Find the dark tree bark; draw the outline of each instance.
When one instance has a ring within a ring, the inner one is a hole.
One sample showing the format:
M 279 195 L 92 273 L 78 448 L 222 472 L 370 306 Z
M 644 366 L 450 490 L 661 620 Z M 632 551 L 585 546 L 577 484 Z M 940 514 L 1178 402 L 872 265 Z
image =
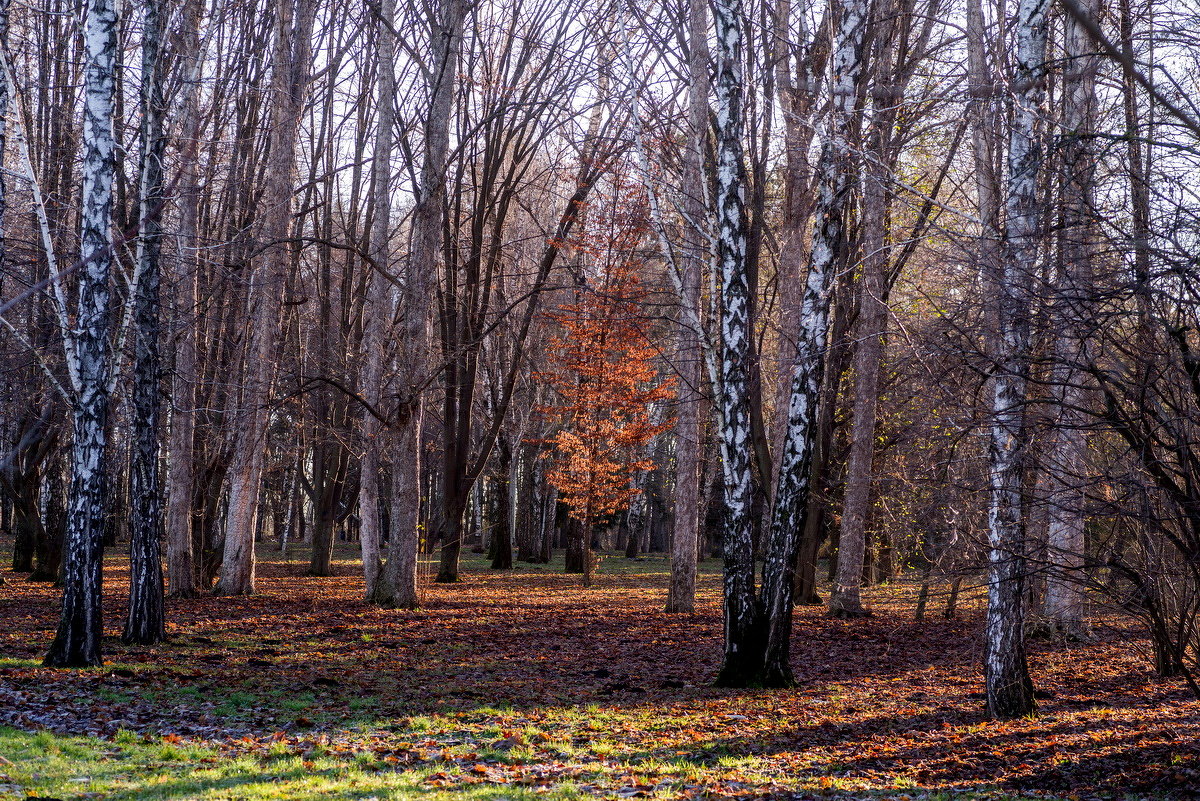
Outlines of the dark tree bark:
M 510 480 L 512 464 L 512 449 L 503 435 L 497 440 L 494 482 L 493 487 L 495 511 L 492 529 L 492 536 L 489 554 L 491 559 L 491 569 L 502 570 L 513 568 L 512 525 L 512 509 Z
M 166 110 L 162 88 L 162 44 L 165 12 L 160 0 L 147 0 L 144 6 L 141 103 L 142 109 L 139 235 L 135 284 L 135 358 L 133 368 L 133 439 L 130 464 L 130 576 L 129 607 L 122 639 L 127 643 L 154 644 L 165 638 L 163 574 L 160 547 L 162 512 L 159 468 L 160 422 L 160 257 L 162 230 L 161 219 L 165 197 L 163 163 L 166 141 L 162 125 Z
M 538 488 L 537 444 L 523 444 L 519 450 L 518 465 L 519 484 L 518 489 L 518 521 L 515 535 L 517 546 L 516 560 L 530 563 L 538 561 L 543 524 L 542 499 Z

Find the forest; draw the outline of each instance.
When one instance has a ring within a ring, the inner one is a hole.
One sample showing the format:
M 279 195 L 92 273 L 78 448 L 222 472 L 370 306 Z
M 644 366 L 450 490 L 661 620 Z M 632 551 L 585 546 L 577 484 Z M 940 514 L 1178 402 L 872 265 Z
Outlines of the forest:
M 388 0 L 0 0 L 0 799 L 1187 798 L 1200 791 L 1200 176 L 1200 3 L 1195 0 Z

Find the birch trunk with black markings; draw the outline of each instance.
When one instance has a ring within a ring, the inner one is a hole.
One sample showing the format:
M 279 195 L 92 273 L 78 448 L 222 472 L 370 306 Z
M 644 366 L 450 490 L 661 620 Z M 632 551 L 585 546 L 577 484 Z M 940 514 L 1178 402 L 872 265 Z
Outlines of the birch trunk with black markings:
M 109 281 L 113 255 L 112 229 L 115 167 L 114 110 L 118 15 L 113 0 L 90 0 L 84 14 L 84 45 L 85 49 L 81 228 L 77 299 L 74 325 L 63 333 L 73 387 L 71 477 L 64 559 L 62 612 L 57 634 L 44 661 L 48 667 L 85 667 L 102 665 L 102 559 L 109 478 L 106 454 L 106 429 L 109 409 L 111 292 Z
M 1044 92 L 1049 0 L 1021 0 L 1017 13 L 1016 35 L 1017 43 L 1011 83 L 1016 93 L 1008 157 L 1005 250 L 1000 270 L 993 283 L 998 293 L 997 313 L 999 326 L 992 383 L 992 421 L 989 461 L 990 482 L 988 600 L 984 660 L 987 709 L 995 718 L 1006 719 L 1030 714 L 1035 708 L 1025 649 L 1024 616 L 1024 585 L 1027 571 L 1025 529 L 1022 511 L 1022 481 L 1027 441 L 1024 419 L 1030 340 L 1030 285 L 1036 281 L 1041 207 L 1037 186 L 1044 156 L 1038 138 L 1038 116 Z
M 148 0 L 144 5 L 142 41 L 141 132 L 141 175 L 139 191 L 139 234 L 135 266 L 133 397 L 133 439 L 130 464 L 130 573 L 129 606 L 122 641 L 150 646 L 165 638 L 163 570 L 161 561 L 162 505 L 159 465 L 160 427 L 160 262 L 163 206 L 165 198 L 163 160 L 166 144 L 163 123 L 166 109 L 162 88 L 162 44 L 166 14 L 161 0 Z
M 764 570 L 764 603 L 766 611 L 767 641 L 762 680 L 766 686 L 789 686 L 794 683 L 789 659 L 795 571 L 808 496 L 819 414 L 819 403 L 827 346 L 831 286 L 844 236 L 846 206 L 853 186 L 854 165 L 849 136 L 864 59 L 866 29 L 873 2 L 849 0 L 835 4 L 830 86 L 832 97 L 826 137 L 817 166 L 818 191 L 808 277 L 801 302 L 800 324 L 787 424 Z

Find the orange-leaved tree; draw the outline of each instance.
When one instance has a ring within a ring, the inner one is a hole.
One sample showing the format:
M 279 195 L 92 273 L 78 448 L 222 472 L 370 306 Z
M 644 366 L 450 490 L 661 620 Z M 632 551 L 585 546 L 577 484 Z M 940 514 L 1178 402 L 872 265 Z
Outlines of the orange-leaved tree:
M 550 342 L 547 369 L 537 375 L 555 390 L 557 403 L 539 409 L 557 422 L 556 433 L 547 438 L 553 463 L 546 475 L 578 524 L 585 586 L 592 583 L 595 560 L 590 550 L 593 522 L 624 510 L 638 491 L 632 481 L 637 472 L 653 469 L 653 462 L 642 457 L 648 443 L 673 423 L 655 419 L 654 406 L 673 396 L 673 380 L 662 377 L 656 365 L 657 352 L 648 337 L 649 322 L 640 304 L 647 295 L 638 275 L 636 259 L 623 256 L 603 269 L 593 286 L 582 289 L 576 302 L 561 305 L 546 314 L 561 330 Z

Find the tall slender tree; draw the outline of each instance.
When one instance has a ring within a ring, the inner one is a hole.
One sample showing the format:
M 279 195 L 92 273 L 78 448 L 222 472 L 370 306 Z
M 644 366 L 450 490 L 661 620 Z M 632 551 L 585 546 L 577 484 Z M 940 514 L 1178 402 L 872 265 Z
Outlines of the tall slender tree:
M 1048 485 L 1045 495 L 1047 519 L 1047 557 L 1050 564 L 1043 615 L 1049 626 L 1068 637 L 1080 638 L 1088 636 L 1085 614 L 1085 475 L 1087 460 L 1088 395 L 1081 366 L 1090 363 L 1089 331 L 1098 321 L 1092 297 L 1096 160 L 1094 140 L 1097 113 L 1096 80 L 1100 60 L 1094 43 L 1077 16 L 1068 13 L 1064 19 L 1063 106 L 1059 148 L 1062 201 L 1059 250 L 1061 258 L 1052 318 L 1055 329 L 1054 362 L 1051 379 L 1054 424 L 1044 472 Z M 1081 9 L 1090 19 L 1098 19 L 1099 0 L 1082 0 Z
M 716 37 L 716 175 L 715 179 L 716 259 L 720 277 L 721 405 L 720 453 L 723 472 L 724 518 L 722 541 L 724 564 L 724 656 L 717 683 L 724 686 L 743 686 L 757 680 L 762 663 L 762 614 L 756 592 L 753 533 L 751 511 L 753 454 L 750 425 L 750 389 L 751 329 L 749 288 L 746 260 L 746 221 L 744 191 L 742 47 L 743 9 L 741 0 L 714 0 L 713 9 Z
M 183 8 L 178 36 L 179 50 L 184 56 L 183 92 L 180 101 L 179 142 L 178 218 L 174 250 L 175 320 L 182 324 L 176 342 L 171 380 L 171 409 L 166 512 L 167 588 L 172 597 L 189 598 L 198 594 L 200 579 L 194 546 L 195 443 L 198 355 L 200 324 L 195 316 L 199 300 L 200 258 L 200 220 L 202 192 L 199 160 L 203 120 L 198 95 L 203 61 L 200 35 L 203 6 L 201 0 L 188 0 Z
M 864 59 L 866 29 L 873 5 L 869 0 L 835 0 L 833 48 L 831 59 L 831 106 L 827 134 L 817 167 L 818 188 L 808 276 L 801 304 L 801 322 L 788 416 L 788 428 L 775 496 L 775 506 L 764 568 L 764 591 L 768 630 L 762 682 L 770 686 L 788 686 L 794 682 L 789 662 L 795 569 L 809 488 L 809 480 L 817 429 L 820 394 L 827 347 L 830 289 L 845 234 L 845 216 L 854 176 L 850 131 Z
M 671 542 L 671 577 L 665 611 L 681 613 L 694 611 L 700 527 L 701 489 L 701 462 L 704 442 L 702 413 L 704 373 L 704 358 L 701 332 L 685 321 L 680 325 L 676 352 L 679 374 L 678 412 L 676 426 L 676 481 L 674 525 Z M 688 126 L 683 162 L 683 207 L 685 211 L 686 251 L 683 255 L 680 281 L 684 316 L 701 308 L 701 285 L 704 269 L 711 258 L 709 239 L 706 182 L 704 163 L 709 137 L 710 55 L 708 45 L 708 0 L 690 0 L 688 8 Z
M 293 200 L 296 165 L 296 148 L 300 119 L 304 108 L 311 67 L 312 32 L 317 0 L 279 0 L 276 9 L 276 26 L 271 85 L 271 107 L 268 155 L 258 236 L 261 252 L 254 258 L 249 295 L 249 329 L 245 357 L 245 378 L 238 403 L 239 435 L 235 438 L 225 528 L 224 555 L 216 594 L 243 595 L 254 593 L 255 559 L 254 544 L 260 510 L 261 487 L 270 412 L 270 398 L 278 362 L 276 354 L 283 297 L 292 260 Z
M 1042 207 L 1038 184 L 1044 156 L 1039 142 L 1038 119 L 1045 88 L 1047 35 L 1050 0 L 1021 0 L 1017 13 L 1016 48 L 1011 82 L 1016 92 L 1008 160 L 1006 210 L 1005 253 L 999 274 L 995 278 L 999 335 L 996 339 L 995 370 L 992 380 L 992 425 L 989 459 L 990 482 L 988 600 L 984 661 L 987 707 L 991 715 L 1003 719 L 1029 714 L 1035 707 L 1024 641 L 1024 585 L 1027 566 L 1024 521 L 1022 515 L 1022 479 L 1027 444 L 1024 423 L 1029 354 L 1030 308 L 1029 287 L 1036 277 Z
M 392 159 L 394 144 L 396 85 L 394 68 L 395 50 L 395 0 L 381 0 L 378 9 L 376 44 L 377 129 L 372 163 L 373 217 L 369 243 L 372 270 L 367 297 L 368 310 L 364 314 L 362 387 L 365 400 L 370 404 L 363 417 L 359 504 L 361 521 L 360 536 L 367 600 L 375 599 L 381 568 L 382 518 L 380 506 L 380 456 L 385 447 L 381 440 L 388 433 L 378 416 L 382 407 L 385 354 L 385 337 L 393 322 L 395 294 L 390 280 L 391 192 Z
M 160 261 L 163 205 L 165 200 L 163 157 L 166 147 L 163 120 L 166 111 L 162 88 L 162 50 L 165 16 L 161 0 L 147 0 L 143 6 L 140 159 L 139 236 L 136 252 L 133 388 L 133 440 L 130 469 L 130 576 L 129 607 L 122 640 L 129 643 L 152 644 L 164 639 L 163 575 L 161 557 L 162 510 L 159 465 L 160 425 Z
M 401 301 L 402 333 L 395 456 L 393 464 L 392 525 L 388 558 L 374 600 L 386 606 L 409 608 L 417 606 L 416 569 L 420 528 L 422 451 L 420 443 L 424 403 L 424 386 L 429 370 L 430 324 L 434 282 L 437 274 L 443 231 L 445 187 L 454 94 L 463 44 L 463 30 L 469 8 L 466 0 L 442 0 L 429 20 L 432 55 L 424 71 L 427 83 L 428 114 L 424 122 L 424 153 L 417 185 L 404 294 Z
M 106 431 L 109 410 L 111 289 L 109 283 L 113 254 L 112 220 L 116 146 L 113 129 L 118 27 L 117 9 L 113 0 L 89 0 L 84 11 L 85 67 L 84 71 L 83 180 L 77 302 L 72 333 L 63 330 L 73 393 L 72 422 L 71 480 L 64 561 L 62 610 L 58 631 L 44 662 L 49 666 L 80 667 L 101 665 L 102 607 L 102 557 L 109 482 Z

